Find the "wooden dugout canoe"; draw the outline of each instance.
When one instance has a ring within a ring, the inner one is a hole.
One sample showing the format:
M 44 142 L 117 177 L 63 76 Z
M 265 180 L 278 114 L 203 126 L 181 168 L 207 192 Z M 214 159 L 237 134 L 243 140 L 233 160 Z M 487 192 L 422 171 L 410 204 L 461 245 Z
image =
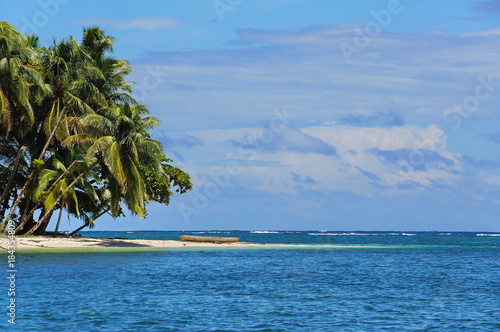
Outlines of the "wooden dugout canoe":
M 198 242 L 221 243 L 227 243 L 238 242 L 240 238 L 228 237 L 224 237 L 204 236 L 180 235 L 181 241 Z

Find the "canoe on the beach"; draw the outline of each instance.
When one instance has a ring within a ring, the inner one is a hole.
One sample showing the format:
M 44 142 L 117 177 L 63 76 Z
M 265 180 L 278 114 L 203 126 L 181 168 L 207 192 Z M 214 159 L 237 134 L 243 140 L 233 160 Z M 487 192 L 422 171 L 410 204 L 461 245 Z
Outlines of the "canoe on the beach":
M 184 241 L 195 242 L 199 242 L 220 243 L 225 243 L 238 242 L 240 238 L 228 237 L 224 237 L 204 236 L 198 236 L 184 235 L 180 235 L 180 238 Z

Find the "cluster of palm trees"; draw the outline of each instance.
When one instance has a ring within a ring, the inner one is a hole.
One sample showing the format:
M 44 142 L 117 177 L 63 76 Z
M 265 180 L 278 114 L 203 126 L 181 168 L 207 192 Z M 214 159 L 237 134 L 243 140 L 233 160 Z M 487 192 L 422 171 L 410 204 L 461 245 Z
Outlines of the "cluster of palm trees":
M 0 229 L 14 226 L 16 234 L 43 234 L 52 219 L 57 220 L 56 234 L 64 212 L 83 221 L 82 227 L 92 226 L 96 219 L 108 213 L 114 217 L 122 216 L 124 208 L 143 219 L 146 215 L 146 204 L 154 201 L 167 205 L 174 190 L 182 193 L 192 188 L 188 174 L 173 166 L 165 154 L 159 141 L 152 139 L 149 133 L 160 122 L 149 114 L 147 108 L 132 98 L 132 84 L 124 78 L 132 71 L 127 61 L 115 59 L 111 53 L 114 40 L 98 27 L 84 28 L 82 41 L 78 42 L 72 37 L 42 48 L 36 36 L 22 34 L 6 21 L 0 23 Z

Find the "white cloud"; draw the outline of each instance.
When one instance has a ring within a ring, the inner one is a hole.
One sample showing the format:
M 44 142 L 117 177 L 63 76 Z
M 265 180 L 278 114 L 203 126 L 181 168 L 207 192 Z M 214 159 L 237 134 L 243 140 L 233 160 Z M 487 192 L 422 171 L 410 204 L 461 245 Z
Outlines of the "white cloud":
M 461 36 L 468 37 L 472 37 L 491 36 L 496 36 L 500 35 L 500 28 L 496 28 L 496 29 L 489 30 L 476 32 L 466 33 L 461 34 Z
M 467 36 L 452 34 L 411 34 L 382 32 L 347 63 L 339 47 L 342 42 L 353 43 L 356 33 L 352 26 L 331 26 L 289 30 L 239 30 L 237 41 L 229 47 L 171 52 L 151 52 L 133 64 L 136 70 L 148 65 L 159 65 L 170 74 L 169 79 L 178 84 L 192 85 L 194 90 L 183 92 L 165 89 L 150 93 L 147 103 L 165 123 L 165 131 L 177 130 L 200 139 L 205 144 L 178 150 L 186 167 L 197 170 L 197 187 L 209 181 L 211 172 L 223 170 L 227 160 L 237 161 L 242 171 L 231 179 L 241 190 L 230 192 L 236 199 L 250 193 L 269 198 L 269 193 L 282 197 L 315 201 L 343 197 L 355 200 L 362 196 L 377 198 L 369 202 L 383 202 L 383 209 L 391 209 L 389 201 L 395 196 L 413 206 L 414 197 L 427 198 L 441 195 L 452 201 L 458 197 L 472 202 L 474 197 L 494 196 L 471 183 L 469 170 L 465 171 L 459 151 L 467 152 L 472 143 L 466 139 L 465 130 L 473 130 L 469 136 L 481 135 L 481 123 L 489 122 L 490 129 L 495 126 L 500 95 L 495 84 L 494 91 L 473 113 L 462 118 L 465 125 L 455 131 L 443 116 L 446 110 L 474 95 L 479 82 L 477 77 L 493 75 L 493 81 L 497 83 L 500 58 L 494 45 L 500 40 L 496 34 Z M 253 152 L 230 142 L 245 142 L 245 137 L 258 138 L 259 124 L 272 118 L 272 108 L 285 105 L 294 116 L 291 135 L 277 135 L 277 140 Z M 496 153 L 492 148 L 478 149 L 475 158 Z M 330 146 L 335 153 L 320 153 Z M 491 183 L 491 193 L 498 193 Z M 216 130 L 211 128 L 232 128 Z
M 409 125 L 384 128 L 355 127 L 344 125 L 338 126 L 316 126 L 293 130 L 294 136 L 288 141 L 289 135 L 278 135 L 259 142 L 260 128 L 195 131 L 187 134 L 205 142 L 205 146 L 194 146 L 184 150 L 185 156 L 192 164 L 203 165 L 203 172 L 208 173 L 223 169 L 224 160 L 236 160 L 242 170 L 237 179 L 250 190 L 259 190 L 281 195 L 295 195 L 306 189 L 326 193 L 344 191 L 369 196 L 382 194 L 389 195 L 411 191 L 419 191 L 436 186 L 451 186 L 463 171 L 460 156 L 448 151 L 445 133 L 434 124 L 424 128 Z M 259 144 L 234 144 L 234 142 L 248 142 L 248 136 Z M 324 147 L 330 147 L 336 153 L 325 153 Z
M 79 24 L 88 25 L 99 25 L 110 26 L 119 29 L 130 29 L 153 30 L 162 30 L 167 31 L 175 29 L 178 27 L 179 23 L 177 20 L 169 18 L 148 18 L 126 19 L 117 19 L 105 18 L 87 17 L 79 20 Z
M 294 109 L 295 115 L 320 123 L 338 121 L 363 109 L 365 119 L 372 121 L 384 112 L 396 115 L 394 125 L 405 123 L 436 123 L 443 127 L 447 124 L 443 116 L 444 112 L 474 93 L 480 76 L 486 77 L 493 73 L 494 81 L 498 81 L 498 69 L 500 65 L 497 48 L 491 46 L 499 41 L 498 35 L 490 35 L 491 41 L 485 42 L 484 37 L 441 34 L 422 35 L 382 32 L 375 38 L 371 39 L 369 45 L 352 55 L 352 62 L 348 63 L 339 46 L 343 43 L 353 44 L 356 37 L 355 29 L 350 26 L 329 26 L 282 30 L 263 30 L 251 29 L 237 30 L 238 38 L 231 47 L 171 52 L 152 52 L 141 58 L 138 64 L 133 64 L 136 71 L 145 63 L 161 66 L 171 74 L 170 78 L 174 83 L 194 87 L 190 92 L 182 92 L 172 89 L 150 96 L 149 105 L 156 105 L 160 108 L 167 104 L 177 109 L 182 108 L 184 117 L 175 123 L 175 127 L 205 128 L 230 127 L 236 123 L 254 123 L 264 118 L 269 109 L 276 105 L 287 105 Z M 481 101 L 480 106 L 474 113 L 475 117 L 490 118 L 495 114 L 500 95 L 496 93 Z M 207 110 L 207 105 L 214 105 L 209 107 L 210 117 L 198 117 Z M 185 121 L 185 117 L 192 117 L 192 121 Z M 362 122 L 358 125 L 368 125 Z

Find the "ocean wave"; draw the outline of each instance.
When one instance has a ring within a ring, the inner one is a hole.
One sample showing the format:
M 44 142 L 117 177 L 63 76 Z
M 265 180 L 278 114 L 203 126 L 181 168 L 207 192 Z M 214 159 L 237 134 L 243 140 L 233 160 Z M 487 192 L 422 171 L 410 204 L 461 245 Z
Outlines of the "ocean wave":
M 274 231 L 251 231 L 251 233 L 256 234 L 279 234 L 282 232 Z
M 500 237 L 500 234 L 476 234 L 476 236 L 483 236 L 496 237 Z
M 233 232 L 227 231 L 192 231 L 189 233 L 196 234 L 230 234 Z
M 368 236 L 387 235 L 385 234 L 381 234 L 363 233 L 308 233 L 308 235 L 317 236 L 358 236 Z M 399 235 L 398 233 L 397 235 Z
M 408 233 L 358 233 L 354 232 L 342 233 L 326 233 L 320 232 L 322 233 L 308 233 L 308 235 L 317 236 L 327 235 L 330 236 L 389 236 L 387 235 L 394 236 L 414 236 L 418 234 Z
M 336 235 L 340 235 L 336 233 L 308 233 L 308 235 L 315 236 L 323 236 L 330 235 L 328 236 Z

